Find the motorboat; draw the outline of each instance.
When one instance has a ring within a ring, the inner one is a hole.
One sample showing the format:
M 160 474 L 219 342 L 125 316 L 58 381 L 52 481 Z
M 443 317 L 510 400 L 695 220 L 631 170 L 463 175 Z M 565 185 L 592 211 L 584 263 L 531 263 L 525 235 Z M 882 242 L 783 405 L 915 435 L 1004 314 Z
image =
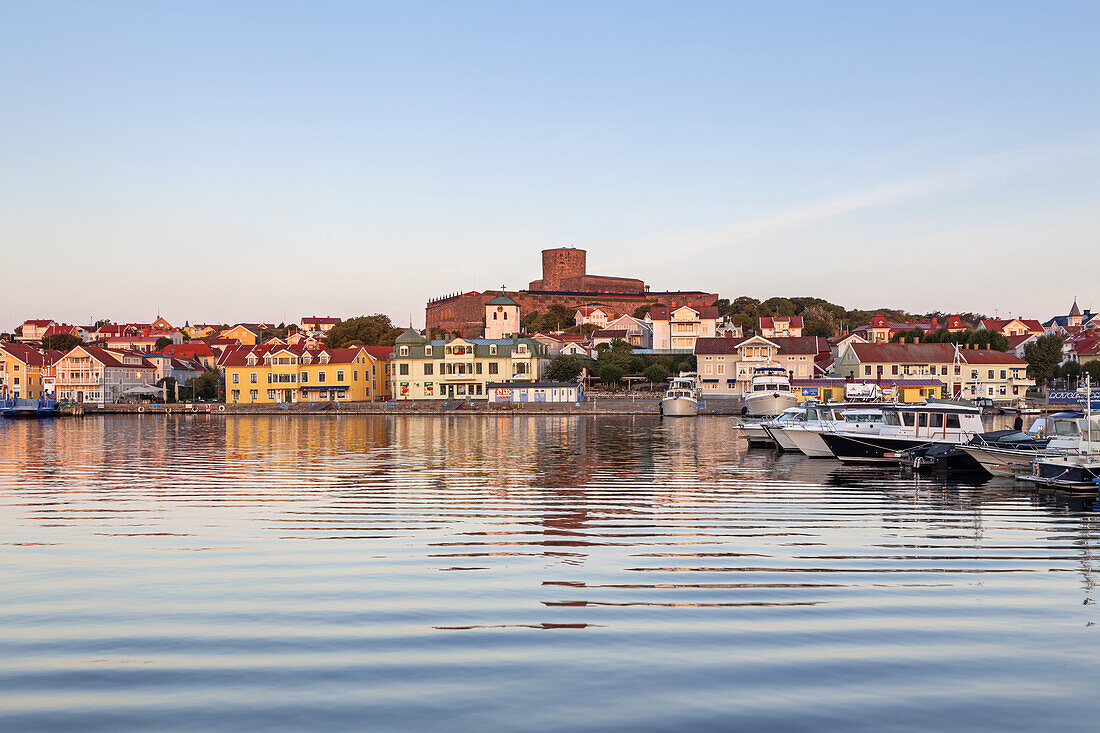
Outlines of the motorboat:
M 699 405 L 699 397 L 694 378 L 682 375 L 672 379 L 668 388 L 659 404 L 659 411 L 662 416 L 674 417 L 698 415 Z
M 1028 474 L 1018 474 L 1016 478 L 1048 487 L 1072 490 L 1080 490 L 1097 491 L 1100 486 L 1100 455 L 1087 454 L 1085 455 L 1037 458 L 1032 464 L 1032 472 Z
M 796 406 L 799 398 L 791 389 L 790 376 L 785 368 L 777 364 L 756 367 L 753 371 L 748 392 L 745 397 L 745 414 L 752 416 L 778 415 L 788 408 Z
M 998 430 L 975 435 L 968 443 L 956 445 L 944 443 L 935 443 L 908 451 L 908 458 L 913 469 L 919 472 L 967 472 L 1000 475 L 1014 475 L 1022 469 L 1026 469 L 1039 453 L 1045 449 L 1050 442 L 1048 438 L 1038 438 L 1031 434 L 1015 430 Z
M 899 404 L 882 407 L 883 422 L 879 432 L 872 434 L 850 430 L 820 433 L 821 438 L 840 461 L 847 463 L 896 463 L 906 458 L 907 452 L 916 448 L 938 443 L 956 445 L 967 441 L 984 431 L 979 408 L 960 402 L 937 401 L 920 404 Z
M 734 424 L 734 429 L 740 432 L 750 446 L 769 446 L 774 445 L 774 441 L 765 429 L 763 425 L 767 420 L 761 419 L 753 420 L 739 419 L 735 419 Z
M 1089 446 L 1083 444 L 1083 434 L 1088 435 L 1088 426 L 1085 414 L 1080 412 L 1062 412 L 1048 416 L 1037 418 L 1027 432 L 1003 431 L 1007 435 L 999 436 L 995 433 L 979 435 L 959 448 L 991 474 L 1003 476 L 1031 475 L 1033 462 L 1041 455 L 1052 458 L 1077 455 L 1083 452 L 1089 452 Z M 1100 421 L 1093 417 L 1093 432 L 1100 439 Z M 995 436 L 995 440 L 987 440 L 985 436 Z
M 761 424 L 765 431 L 782 450 L 792 452 L 800 452 L 794 442 L 788 437 L 784 428 L 794 424 L 799 423 L 805 419 L 806 409 L 801 407 L 790 407 L 781 412 L 776 418 Z
M 821 432 L 842 430 L 847 432 L 871 434 L 877 433 L 883 423 L 883 412 L 879 406 L 868 404 L 836 403 L 805 406 L 805 420 L 789 422 L 781 428 L 786 438 L 805 455 L 812 458 L 834 458 L 833 452 L 821 438 Z

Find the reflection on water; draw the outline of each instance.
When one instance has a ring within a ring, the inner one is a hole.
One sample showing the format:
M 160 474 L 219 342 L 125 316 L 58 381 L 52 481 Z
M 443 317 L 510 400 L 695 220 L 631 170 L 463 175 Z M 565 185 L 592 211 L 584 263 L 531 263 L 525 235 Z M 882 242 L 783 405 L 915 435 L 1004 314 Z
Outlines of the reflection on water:
M 1091 684 L 1100 672 L 1094 589 L 1097 524 L 1091 499 L 1039 493 L 1000 478 L 963 484 L 744 449 L 723 418 L 660 421 L 649 417 L 505 417 L 501 416 L 121 417 L 0 424 L 0 730 L 175 730 L 429 728 L 579 729 L 786 728 L 1091 729 L 1100 707 Z

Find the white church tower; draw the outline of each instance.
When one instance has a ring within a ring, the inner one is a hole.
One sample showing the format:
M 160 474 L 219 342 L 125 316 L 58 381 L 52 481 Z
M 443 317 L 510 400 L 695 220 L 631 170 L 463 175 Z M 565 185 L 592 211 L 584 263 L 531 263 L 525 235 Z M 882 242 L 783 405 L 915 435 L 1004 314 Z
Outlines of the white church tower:
M 486 302 L 485 311 L 485 339 L 500 339 L 507 338 L 520 333 L 520 306 L 512 299 L 503 294 Z

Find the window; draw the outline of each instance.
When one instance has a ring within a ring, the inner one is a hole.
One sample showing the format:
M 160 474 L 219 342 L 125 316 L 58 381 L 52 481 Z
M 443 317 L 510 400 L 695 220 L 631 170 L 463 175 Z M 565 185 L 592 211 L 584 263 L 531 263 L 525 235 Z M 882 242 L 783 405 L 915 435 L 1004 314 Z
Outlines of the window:
M 503 320 L 507 320 L 508 318 L 508 314 L 509 313 L 505 312 L 503 314 Z
M 491 344 L 489 348 L 489 351 L 490 355 L 496 355 L 497 353 L 497 345 L 495 344 Z M 490 373 L 496 373 L 491 371 Z
M 955 414 L 947 414 L 946 417 L 946 428 L 951 429 L 960 429 L 960 420 L 959 415 Z
M 871 375 L 871 366 L 869 365 L 865 365 L 864 369 L 864 373 L 867 377 Z
M 337 370 L 336 377 L 336 382 L 341 382 L 345 381 L 345 374 L 344 370 Z
M 254 389 L 250 391 L 250 400 L 255 402 L 258 398 L 258 391 Z
M 232 374 L 232 378 L 231 383 L 234 384 L 239 384 L 240 379 L 240 375 L 237 371 Z
M 898 375 L 899 371 L 899 368 L 897 364 L 893 364 L 895 365 L 892 365 L 891 370 L 892 375 Z
M 409 366 L 406 362 L 399 365 L 399 372 L 398 372 L 400 376 L 408 376 L 409 372 Z
M 275 399 L 275 390 L 273 389 L 269 389 L 268 391 L 267 389 L 268 399 L 273 400 Z
M 995 370 L 991 369 L 989 370 L 988 371 L 988 378 L 992 380 L 995 376 Z
M 249 383 L 252 384 L 257 384 L 258 382 L 258 375 L 255 371 L 250 373 Z
M 308 372 L 302 372 L 301 375 L 301 383 L 305 384 L 306 383 L 308 382 Z
M 918 417 L 918 426 L 923 428 L 928 426 L 928 413 L 921 412 Z
M 1007 374 L 1006 370 L 1001 370 L 1000 373 L 1000 379 L 1004 380 L 1005 379 L 1007 378 Z
M 482 363 L 478 361 L 475 365 L 475 368 L 476 374 L 482 374 Z
M 941 375 L 947 375 L 948 373 L 948 369 L 947 365 L 942 365 L 941 368 L 941 372 L 940 370 Z
M 424 372 L 423 372 L 425 376 L 432 376 L 434 373 L 434 365 L 431 363 L 425 363 L 423 369 L 424 367 Z
M 399 349 L 399 354 L 402 356 L 407 356 L 409 352 L 407 346 L 401 346 Z
M 915 417 L 914 413 L 910 412 L 901 413 L 901 415 L 904 425 L 910 427 L 914 426 L 915 422 Z
M 318 372 L 318 383 L 322 383 L 326 382 L 327 373 L 323 370 Z
M 488 365 L 488 374 L 493 375 L 498 374 L 498 364 L 495 362 L 490 362 Z
M 354 371 L 353 372 L 353 381 L 358 381 L 358 371 L 356 370 Z
M 240 390 L 232 390 L 231 393 L 233 401 L 236 402 L 239 400 L 240 394 Z

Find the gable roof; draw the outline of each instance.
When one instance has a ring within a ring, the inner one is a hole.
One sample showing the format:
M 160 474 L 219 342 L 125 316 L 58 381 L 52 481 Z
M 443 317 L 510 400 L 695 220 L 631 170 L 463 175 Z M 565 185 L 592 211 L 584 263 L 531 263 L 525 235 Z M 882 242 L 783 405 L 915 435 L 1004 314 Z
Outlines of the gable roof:
M 814 355 L 829 350 L 827 341 L 823 337 L 811 336 L 802 336 L 800 337 L 775 337 L 768 339 L 780 346 L 779 355 Z
M 700 318 L 707 319 L 718 319 L 718 309 L 714 306 L 706 306 L 697 308 L 685 305 L 679 306 L 654 306 L 649 312 L 649 317 L 654 321 L 666 321 L 671 320 L 671 314 L 684 308 L 688 308 L 698 313 Z
M 488 301 L 485 305 L 498 305 L 519 306 L 519 304 L 507 296 L 502 294 Z
M 57 350 L 38 349 L 19 342 L 5 342 L 0 344 L 0 349 L 29 366 L 49 366 L 58 360 L 65 353 Z
M 803 318 L 800 316 L 791 316 L 789 317 L 779 316 L 773 317 L 761 317 L 759 325 L 761 329 L 773 329 L 778 321 L 787 323 L 789 328 L 803 328 Z
M 76 347 L 63 356 L 67 357 L 75 351 L 82 350 L 92 358 L 98 361 L 105 366 L 112 367 L 151 369 L 156 368 L 145 359 L 145 355 L 141 354 L 108 349 L 84 344 Z M 139 364 L 127 364 L 122 359 L 128 356 L 141 359 Z

